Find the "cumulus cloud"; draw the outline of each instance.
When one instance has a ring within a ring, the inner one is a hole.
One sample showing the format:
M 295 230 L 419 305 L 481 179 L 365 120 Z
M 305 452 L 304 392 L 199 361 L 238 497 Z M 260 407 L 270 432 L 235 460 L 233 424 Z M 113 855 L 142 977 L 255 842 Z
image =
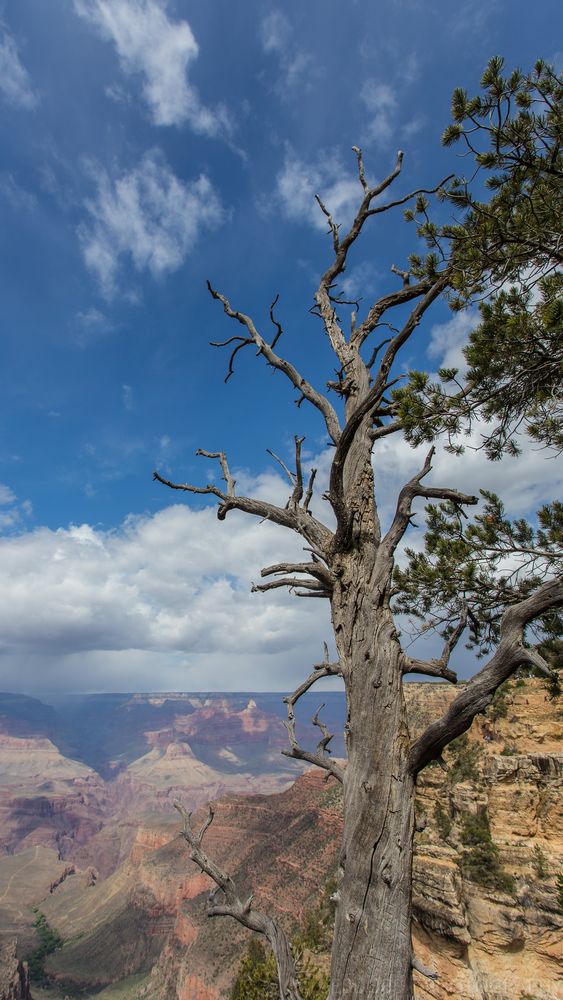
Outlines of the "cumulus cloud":
M 293 149 L 287 148 L 283 166 L 276 179 L 276 199 L 286 217 L 292 221 L 306 223 L 321 231 L 327 231 L 327 221 L 315 199 L 315 194 L 319 195 L 337 223 L 349 224 L 352 220 L 354 212 L 359 200 L 359 186 L 357 175 L 344 167 L 338 154 L 329 152 L 319 155 L 316 160 L 306 161 L 298 158 Z
M 320 656 L 323 640 L 331 636 L 326 602 L 301 600 L 283 591 L 252 595 L 249 586 L 264 565 L 304 557 L 299 539 L 277 527 L 231 511 L 225 524 L 217 520 L 214 507 L 175 505 L 153 515 L 131 516 L 116 530 L 102 530 L 87 524 L 53 531 L 42 527 L 0 539 L 0 556 L 4 570 L 0 584 L 0 688 L 31 691 L 64 690 L 291 690 Z M 511 515 L 523 515 L 562 490 L 562 472 L 544 454 L 529 447 L 521 458 L 490 464 L 481 451 L 469 450 L 461 460 L 438 449 L 428 481 L 436 485 L 452 485 L 471 494 L 483 486 L 503 494 Z M 401 439 L 385 438 L 377 443 L 374 460 L 376 485 L 384 527 L 390 522 L 399 488 L 421 467 L 426 448 L 412 449 Z M 241 491 L 285 503 L 288 484 L 270 468 L 257 477 L 235 470 Z M 328 514 L 321 495 L 326 486 L 332 453 L 327 449 L 319 455 L 304 455 L 306 469 L 312 464 L 319 469 L 313 510 L 323 518 Z M 6 513 L 14 507 L 14 494 L 7 485 L 0 492 Z M 419 545 L 420 533 L 408 531 L 407 544 Z
M 214 508 L 195 509 L 177 504 L 153 516 L 129 517 L 118 531 L 102 531 L 86 524 L 55 531 L 44 528 L 0 541 L 4 570 L 4 591 L 0 605 L 0 687 L 4 686 L 19 663 L 19 687 L 38 690 L 60 685 L 78 689 L 117 689 L 175 687 L 202 689 L 263 689 L 284 687 L 288 676 L 296 680 L 308 670 L 312 659 L 319 658 L 329 622 L 319 602 L 300 601 L 284 593 L 252 595 L 249 586 L 264 564 L 302 555 L 298 541 L 280 529 L 236 514 L 229 515 L 229 525 L 218 522 Z M 69 663 L 81 665 L 82 674 L 68 678 Z M 121 677 L 117 671 L 121 663 L 126 673 Z
M 113 177 L 101 167 L 90 164 L 90 171 L 97 187 L 96 197 L 84 203 L 90 218 L 79 227 L 79 236 L 86 265 L 95 274 L 106 297 L 111 298 L 116 292 L 118 272 L 124 260 L 130 261 L 137 272 L 148 271 L 155 278 L 178 269 L 196 241 L 201 230 L 219 225 L 223 218 L 221 203 L 209 179 L 203 174 L 193 181 L 183 182 L 176 177 L 158 150 L 146 154 L 137 167 Z
M 188 123 L 195 132 L 211 136 L 229 133 L 231 128 L 228 114 L 223 107 L 212 109 L 201 103 L 197 90 L 188 81 L 187 72 L 190 65 L 198 56 L 199 48 L 187 20 L 171 21 L 166 12 L 166 0 L 73 0 L 77 14 L 92 24 L 103 38 L 114 43 L 123 72 L 127 75 L 140 74 L 143 79 L 143 95 L 149 107 L 154 124 L 162 126 Z
M 6 102 L 14 107 L 26 110 L 33 110 L 39 102 L 38 96 L 32 86 L 29 73 L 20 61 L 18 50 L 15 40 L 0 21 L 0 93 Z

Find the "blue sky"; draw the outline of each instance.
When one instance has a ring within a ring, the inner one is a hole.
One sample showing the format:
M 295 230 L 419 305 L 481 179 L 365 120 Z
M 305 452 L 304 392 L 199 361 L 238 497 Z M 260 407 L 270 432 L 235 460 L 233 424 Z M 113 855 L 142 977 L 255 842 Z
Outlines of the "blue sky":
M 335 367 L 308 306 L 330 248 L 313 195 L 319 191 L 340 220 L 347 221 L 359 191 L 351 145 L 361 144 L 370 177 L 384 176 L 400 147 L 406 151 L 400 192 L 436 182 L 461 161 L 439 146 L 454 86 L 476 90 L 482 69 L 493 53 L 527 69 L 539 56 L 558 61 L 553 38 L 560 5 L 544 0 L 534 13 L 518 0 L 460 3 L 411 1 L 286 3 L 161 0 L 6 0 L 0 4 L 0 238 L 2 415 L 0 421 L 0 517 L 6 598 L 0 624 L 0 688 L 38 690 L 285 688 L 308 668 L 329 628 L 325 613 L 280 596 L 249 597 L 249 584 L 266 558 L 285 551 L 283 539 L 239 518 L 220 526 L 202 504 L 171 506 L 178 499 L 151 481 L 153 467 L 178 480 L 205 481 L 211 472 L 193 456 L 196 448 L 225 449 L 240 480 L 257 490 L 283 489 L 266 448 L 288 458 L 294 433 L 306 433 L 309 458 L 323 462 L 325 439 L 314 415 L 293 405 L 291 391 L 250 353 L 240 357 L 236 376 L 224 385 L 227 357 L 208 345 L 233 333 L 205 288 L 206 277 L 265 325 L 270 301 L 279 292 L 285 352 L 322 386 Z M 412 248 L 412 232 L 396 219 L 369 233 L 347 272 L 347 290 L 372 298 L 389 287 L 389 266 L 402 263 Z M 464 475 L 483 485 L 505 484 L 520 514 L 553 492 L 555 472 L 534 453 L 504 473 L 473 457 Z M 408 361 L 432 367 L 458 350 L 472 323 L 437 306 Z M 383 505 L 391 503 L 395 477 L 418 457 L 391 449 L 382 456 Z

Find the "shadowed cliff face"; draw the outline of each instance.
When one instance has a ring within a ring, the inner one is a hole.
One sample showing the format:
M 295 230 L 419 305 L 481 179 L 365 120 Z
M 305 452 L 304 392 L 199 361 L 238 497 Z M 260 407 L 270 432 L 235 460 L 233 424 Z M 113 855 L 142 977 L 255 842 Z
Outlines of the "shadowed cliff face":
M 0 943 L 0 1000 L 32 1000 L 30 992 L 28 967 L 18 959 L 16 953 L 16 941 L 11 939 Z
M 414 874 L 415 904 L 414 949 L 425 965 L 439 969 L 438 982 L 416 976 L 417 999 L 559 1000 L 561 993 L 557 978 L 563 924 L 554 880 L 563 863 L 561 787 L 562 752 L 560 707 L 547 700 L 541 682 L 527 681 L 523 687 L 513 685 L 461 741 L 445 754 L 449 772 L 431 766 L 420 777 L 417 806 L 418 828 Z M 226 995 L 249 935 L 233 921 L 205 918 L 208 881 L 192 864 L 162 783 L 162 768 L 188 769 L 193 755 L 189 743 L 179 750 L 154 743 L 145 777 L 143 805 L 147 805 L 150 787 L 160 813 L 140 818 L 129 811 L 130 847 L 127 858 L 108 878 L 85 871 L 89 844 L 94 850 L 103 830 L 80 846 L 81 861 L 50 890 L 38 885 L 34 902 L 69 943 L 49 958 L 47 967 L 60 983 L 61 994 L 80 984 L 93 990 L 129 976 L 121 996 L 167 1000 L 218 1000 Z M 271 795 L 229 795 L 216 802 L 216 818 L 205 839 L 210 854 L 255 893 L 256 906 L 275 912 L 292 932 L 335 869 L 341 826 L 339 787 L 310 771 L 282 793 Z M 411 728 L 416 731 L 442 711 L 455 692 L 443 685 L 408 685 Z M 30 851 L 20 881 L 33 887 L 34 857 Z M 7 880 L 0 882 L 0 907 Z M 327 955 L 314 958 L 326 966 Z

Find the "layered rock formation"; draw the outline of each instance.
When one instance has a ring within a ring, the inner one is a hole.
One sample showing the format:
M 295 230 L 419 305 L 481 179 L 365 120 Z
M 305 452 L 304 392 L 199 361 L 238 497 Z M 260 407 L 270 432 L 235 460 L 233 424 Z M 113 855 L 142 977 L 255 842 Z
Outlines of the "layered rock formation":
M 276 791 L 286 786 L 301 769 L 278 753 L 285 732 L 280 720 L 262 709 L 249 697 L 173 695 L 94 696 L 80 700 L 74 716 L 69 708 L 64 717 L 35 699 L 0 694 L 0 853 L 12 854 L 36 845 L 49 846 L 65 859 L 93 865 L 107 875 L 126 858 L 135 834 L 139 813 L 164 810 L 168 798 L 180 797 L 190 809 L 231 789 Z M 100 772 L 69 753 L 98 761 Z M 84 714 L 84 705 L 92 711 L 91 718 Z M 197 749 L 196 753 L 188 742 L 188 735 Z M 105 752 L 98 744 L 105 739 Z
M 557 703 L 550 702 L 540 681 L 512 684 L 485 717 L 475 723 L 469 735 L 446 752 L 447 774 L 435 765 L 421 775 L 417 805 L 418 827 L 414 876 L 415 950 L 425 965 L 438 969 L 438 981 L 416 976 L 416 998 L 423 1000 L 561 1000 L 560 962 L 563 922 L 556 880 L 563 863 L 561 799 L 562 768 L 561 717 Z M 232 920 L 205 918 L 209 883 L 189 860 L 189 849 L 178 833 L 178 820 L 169 803 L 161 800 L 162 813 L 131 823 L 132 846 L 126 862 L 104 879 L 75 869 L 35 903 L 68 942 L 48 959 L 47 967 L 60 985 L 61 994 L 81 986 L 88 992 L 124 978 L 122 997 L 157 1000 L 223 1000 L 249 935 Z M 253 886 L 257 906 L 275 913 L 292 933 L 335 869 L 342 822 L 339 786 L 325 783 L 323 775 L 312 770 L 301 777 L 285 792 L 273 795 L 230 795 L 216 803 L 216 818 L 205 839 L 208 852 L 249 890 Z M 454 694 L 446 685 L 408 685 L 412 731 L 416 731 L 442 711 Z M 150 766 L 157 769 L 190 761 L 190 750 L 169 753 L 155 741 Z M 326 954 L 312 957 L 326 965 Z

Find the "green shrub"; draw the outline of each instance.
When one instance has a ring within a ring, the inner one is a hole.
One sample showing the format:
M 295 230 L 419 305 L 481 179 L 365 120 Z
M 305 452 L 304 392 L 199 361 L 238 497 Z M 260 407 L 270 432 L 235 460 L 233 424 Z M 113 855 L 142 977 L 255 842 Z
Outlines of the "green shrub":
M 462 820 L 461 842 L 467 849 L 462 854 L 461 865 L 464 876 L 486 887 L 510 893 L 514 892 L 515 886 L 513 877 L 505 871 L 500 861 L 498 848 L 494 843 L 491 836 L 489 820 L 486 808 L 482 807 L 476 814 L 465 813 Z
M 319 798 L 319 803 L 323 808 L 340 807 L 343 801 L 343 788 L 341 783 L 336 782 L 322 793 Z
M 547 861 L 546 857 L 540 846 L 536 845 L 533 852 L 533 860 L 532 862 L 538 879 L 542 880 L 547 877 L 548 873 L 546 861 Z
M 450 815 L 443 807 L 439 801 L 437 801 L 434 810 L 434 817 L 438 831 L 443 839 L 447 839 L 451 831 L 452 825 L 452 821 Z
M 49 982 L 45 972 L 44 963 L 46 957 L 63 946 L 64 940 L 60 934 L 49 925 L 43 913 L 34 908 L 36 915 L 34 923 L 39 940 L 39 945 L 27 959 L 31 980 L 40 986 Z
M 449 744 L 448 749 L 448 753 L 453 759 L 450 764 L 448 771 L 448 781 L 452 784 L 462 781 L 469 780 L 478 781 L 480 776 L 477 766 L 481 751 L 478 745 L 470 742 L 466 733 L 464 733 Z
M 298 948 L 314 951 L 329 951 L 332 943 L 335 909 L 335 904 L 332 898 L 337 888 L 336 878 L 332 877 L 327 882 L 324 887 L 317 906 L 313 909 L 306 911 L 303 918 L 300 930 L 294 940 Z
M 279 1000 L 279 987 L 275 960 L 272 953 L 267 954 L 261 940 L 253 938 L 240 964 L 238 975 L 231 992 L 231 1000 Z M 329 985 L 329 979 L 325 974 L 312 966 L 311 962 L 304 959 L 302 949 L 297 945 L 292 945 L 299 977 L 300 989 L 303 1000 L 327 1000 Z
M 508 712 L 508 702 L 507 697 L 511 689 L 510 681 L 506 681 L 498 688 L 487 711 L 488 718 L 492 721 L 496 721 L 507 716 Z

